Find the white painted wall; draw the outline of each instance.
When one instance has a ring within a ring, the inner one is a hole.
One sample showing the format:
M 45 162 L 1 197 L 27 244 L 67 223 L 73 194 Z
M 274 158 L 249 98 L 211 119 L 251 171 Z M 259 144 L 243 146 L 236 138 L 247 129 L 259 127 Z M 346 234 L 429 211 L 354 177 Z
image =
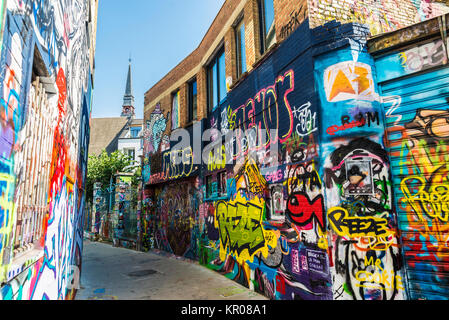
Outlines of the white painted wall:
M 118 150 L 123 151 L 126 149 L 129 149 L 134 148 L 135 152 L 135 159 L 133 160 L 139 161 L 141 161 L 140 160 L 139 156 L 143 155 L 143 149 L 142 138 L 138 138 L 132 139 L 124 138 L 118 140 Z

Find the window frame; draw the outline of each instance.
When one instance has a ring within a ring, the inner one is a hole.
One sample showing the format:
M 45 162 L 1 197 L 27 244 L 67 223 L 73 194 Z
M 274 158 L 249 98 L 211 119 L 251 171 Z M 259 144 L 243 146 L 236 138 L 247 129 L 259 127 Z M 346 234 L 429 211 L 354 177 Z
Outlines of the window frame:
M 258 3 L 259 12 L 260 32 L 260 45 L 261 45 L 260 49 L 260 53 L 263 54 L 273 45 L 276 43 L 275 17 L 274 12 L 274 5 L 273 0 L 259 0 Z M 273 20 L 271 25 L 267 31 L 266 20 L 266 12 L 265 8 L 266 4 L 266 1 L 270 1 L 273 5 Z M 272 36 L 272 40 L 268 43 L 268 38 Z
M 172 131 L 177 129 L 181 127 L 180 118 L 179 119 L 180 115 L 180 90 L 179 88 L 171 93 L 171 129 Z M 177 125 L 178 126 L 174 127 L 174 106 L 175 96 L 177 100 Z
M 227 191 L 227 171 L 225 170 L 221 171 L 219 171 L 216 176 L 217 176 L 217 192 L 219 197 L 222 197 L 227 196 L 228 192 Z M 223 188 L 224 186 L 225 190 L 222 190 L 222 183 L 221 179 L 223 175 L 224 177 L 224 183 Z
M 237 66 L 236 73 L 238 79 L 241 75 L 247 72 L 246 55 L 246 50 L 245 31 L 246 27 L 244 22 L 244 18 L 242 15 L 237 21 L 234 28 L 235 40 L 236 49 L 235 47 L 236 59 L 236 68 Z M 243 27 L 243 39 L 241 32 Z
M 126 155 L 132 158 L 132 160 L 136 160 L 136 152 L 135 148 L 125 148 L 124 150 L 126 151 Z M 133 156 L 130 155 L 130 152 L 132 152 Z
M 43 127 L 42 135 L 32 134 L 30 138 L 25 139 L 20 151 L 15 152 L 17 157 L 25 156 L 28 149 L 31 153 L 42 156 L 36 158 L 31 164 L 25 162 L 22 167 L 31 169 L 35 174 L 25 179 L 21 188 L 22 192 L 13 197 L 16 215 L 9 218 L 11 225 L 10 229 L 3 232 L 3 237 L 0 241 L 0 245 L 4 245 L 3 256 L 0 256 L 0 261 L 5 268 L 5 273 L 9 273 L 19 265 L 24 268 L 24 262 L 34 258 L 44 251 L 43 241 L 48 233 L 44 229 L 46 213 L 43 194 L 48 190 L 48 186 L 51 176 L 51 155 L 53 144 L 44 144 L 45 140 L 53 136 L 47 132 L 53 132 L 54 128 L 45 118 L 43 114 L 49 114 L 54 104 L 50 102 L 52 94 L 47 92 L 42 78 L 50 77 L 42 57 L 36 45 L 34 44 L 31 73 L 28 84 L 34 93 L 28 92 L 30 104 L 35 103 L 37 109 L 42 111 L 37 113 L 33 127 Z M 34 132 L 29 121 L 24 125 L 22 133 Z M 13 181 L 6 180 L 5 189 L 13 188 Z M 3 200 L 10 201 L 11 193 L 6 192 L 2 196 Z M 50 162 L 44 155 L 50 153 Z M 8 68 L 4 72 L 11 72 Z M 56 86 L 54 79 L 52 85 Z
M 198 83 L 196 77 L 195 77 L 188 82 L 188 123 L 190 123 L 197 120 L 198 118 Z M 195 83 L 195 90 L 196 92 L 194 96 L 193 94 L 193 86 Z
M 130 138 L 135 139 L 139 138 L 140 130 L 141 132 L 140 128 L 135 127 L 131 127 L 130 130 Z M 133 133 L 135 133 L 135 137 L 134 135 Z
M 207 110 L 209 114 L 215 110 L 226 98 L 227 91 L 222 99 L 220 99 L 221 94 L 219 76 L 223 74 L 224 85 L 224 89 L 226 90 L 226 70 L 223 70 L 223 73 L 221 73 L 220 66 L 220 58 L 223 57 L 224 61 L 226 66 L 224 45 L 221 45 L 214 55 L 212 57 L 206 67 L 207 105 Z M 214 67 L 216 68 L 215 75 L 214 74 Z M 216 99 L 216 103 L 214 106 L 214 99 Z M 217 93 L 213 91 L 216 89 Z

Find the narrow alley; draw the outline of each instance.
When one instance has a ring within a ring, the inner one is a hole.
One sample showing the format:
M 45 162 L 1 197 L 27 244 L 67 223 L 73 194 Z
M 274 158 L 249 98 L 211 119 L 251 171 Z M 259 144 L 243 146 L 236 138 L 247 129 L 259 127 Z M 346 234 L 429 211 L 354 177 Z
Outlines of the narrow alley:
M 287 303 L 298 318 L 311 308 L 298 306 L 304 301 L 319 302 L 314 314 L 349 315 L 346 304 L 340 314 L 333 306 L 325 308 L 322 301 L 394 301 L 449 300 L 449 0 L 191 0 L 187 1 L 33 0 L 0 0 L 0 300 L 81 301 L 86 304 L 112 304 L 134 316 L 137 309 L 146 315 L 158 314 L 150 304 L 161 305 L 165 319 L 184 319 L 184 315 L 254 315 L 280 317 Z M 120 301 L 140 300 L 143 308 L 121 308 Z M 44 317 L 52 313 L 62 318 L 77 307 L 57 313 L 45 304 Z M 369 307 L 364 310 L 379 317 L 381 308 Z
M 122 248 L 117 248 L 105 243 L 93 242 L 86 240 L 84 244 L 83 255 L 83 267 L 81 275 L 81 286 L 76 296 L 76 300 L 268 300 L 263 296 L 258 294 L 217 273 L 195 263 L 187 261 L 153 253 L 144 253 Z

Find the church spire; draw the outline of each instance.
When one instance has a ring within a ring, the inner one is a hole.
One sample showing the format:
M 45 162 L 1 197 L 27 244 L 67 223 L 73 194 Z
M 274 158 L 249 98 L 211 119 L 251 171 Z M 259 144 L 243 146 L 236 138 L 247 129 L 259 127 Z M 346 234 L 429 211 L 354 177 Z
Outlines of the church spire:
M 135 116 L 134 105 L 134 97 L 132 91 L 132 80 L 131 63 L 131 59 L 130 57 L 129 62 L 128 74 L 127 77 L 126 88 L 123 100 L 122 117 L 129 117 L 133 118 Z

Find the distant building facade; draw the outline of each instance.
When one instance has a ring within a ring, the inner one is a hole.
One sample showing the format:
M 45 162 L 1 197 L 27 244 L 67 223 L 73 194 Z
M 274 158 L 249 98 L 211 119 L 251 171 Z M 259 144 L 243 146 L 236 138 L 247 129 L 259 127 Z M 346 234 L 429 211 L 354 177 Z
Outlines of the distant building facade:
M 91 127 L 90 154 L 99 155 L 104 150 L 109 154 L 117 150 L 122 151 L 131 157 L 135 161 L 140 163 L 143 152 L 143 142 L 142 138 L 143 128 L 143 119 L 135 119 L 135 105 L 132 84 L 132 78 L 131 61 L 130 61 L 128 70 L 125 93 L 124 95 L 121 115 L 120 117 L 98 118 L 93 118 L 91 122 Z
M 140 160 L 143 155 L 143 140 L 142 136 L 143 126 L 143 119 L 132 119 L 132 121 L 128 122 L 121 134 L 118 140 L 118 150 L 122 151 L 126 154 L 130 156 L 134 160 L 140 162 Z

